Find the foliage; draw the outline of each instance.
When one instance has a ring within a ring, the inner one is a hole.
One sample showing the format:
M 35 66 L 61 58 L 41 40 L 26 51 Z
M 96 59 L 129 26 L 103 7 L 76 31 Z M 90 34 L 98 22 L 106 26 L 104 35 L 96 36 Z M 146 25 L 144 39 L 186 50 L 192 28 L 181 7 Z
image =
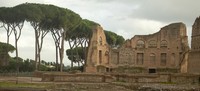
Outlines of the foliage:
M 11 58 L 9 60 L 9 64 L 6 66 L 2 66 L 0 70 L 0 73 L 15 72 L 17 72 L 17 69 L 16 69 L 19 65 L 19 72 L 33 72 L 35 68 L 35 61 L 31 59 L 29 59 L 23 60 L 22 58 L 18 58 L 18 62 L 16 59 L 16 57 Z M 56 71 L 55 66 L 56 65 L 55 62 L 46 62 L 43 60 L 41 61 L 40 70 L 43 71 Z
M 56 48 L 56 62 L 58 59 L 58 55 L 59 53 L 60 61 L 60 69 L 62 72 L 62 66 L 64 47 L 64 39 L 70 42 L 74 41 L 75 46 L 69 48 L 71 49 L 82 46 L 82 50 L 80 47 L 79 49 L 78 56 L 71 55 L 73 56 L 69 56 L 69 59 L 73 60 L 73 62 L 76 62 L 82 60 L 86 60 L 85 58 L 89 41 L 92 35 L 92 30 L 95 26 L 99 24 L 92 21 L 85 19 L 81 20 L 83 19 L 79 15 L 72 11 L 68 9 L 59 7 L 53 5 L 41 4 L 28 3 L 24 3 L 13 7 L 0 7 L 0 22 L 4 24 L 6 24 L 14 31 L 16 40 L 16 55 L 18 59 L 18 57 L 17 42 L 21 34 L 21 30 L 23 26 L 24 21 L 26 21 L 30 22 L 34 29 L 40 31 L 51 31 L 52 35 L 53 36 Z M 109 31 L 105 31 L 108 43 L 112 46 L 119 46 L 124 42 L 124 38 L 114 33 Z M 39 52 L 36 52 L 36 56 L 38 56 L 39 56 L 35 58 L 36 65 L 37 67 L 37 58 L 40 63 L 40 50 L 41 52 L 42 46 L 42 41 L 39 46 L 38 42 L 39 44 L 38 40 L 35 46 L 38 48 Z M 41 65 L 41 69 L 45 70 L 49 70 L 50 69 L 46 69 L 44 65 Z M 38 36 L 43 34 L 38 33 L 37 37 L 36 35 L 36 41 L 39 37 L 41 36 Z M 20 30 L 18 35 L 16 29 Z M 18 64 L 23 64 L 23 61 L 18 61 L 21 62 Z M 44 36 L 42 36 L 41 41 Z M 26 68 L 22 68 L 20 69 L 24 69 Z M 72 58 L 75 57 L 75 59 Z M 10 61 L 13 62 L 15 61 Z
M 15 50 L 14 46 L 13 46 L 9 44 L 0 42 L 0 53 L 11 52 L 13 52 Z
M 40 24 L 39 27 L 45 30 L 58 29 L 64 28 L 65 29 L 72 30 L 76 28 L 79 24 L 81 22 L 81 18 L 79 15 L 72 11 L 68 9 L 63 8 L 52 5 L 40 4 L 28 3 L 25 3 L 18 5 L 14 7 L 9 8 L 5 7 L 1 7 L 0 10 L 0 21 L 6 23 L 20 22 L 26 20 L 30 22 L 36 22 Z
M 0 66 L 5 66 L 8 62 L 9 59 L 10 61 L 10 57 L 8 53 L 9 52 L 13 52 L 15 49 L 12 45 L 5 43 L 0 42 Z
M 115 33 L 110 31 L 104 30 L 105 31 L 106 39 L 107 42 L 110 46 L 115 47 L 121 46 L 124 42 L 125 40 L 122 36 L 118 35 Z
M 17 72 L 17 68 L 19 65 L 19 72 L 32 72 L 34 69 L 34 61 L 32 60 L 25 60 L 24 62 L 22 58 L 18 58 L 18 61 L 16 61 L 16 58 L 11 58 L 9 61 L 9 65 L 1 67 L 0 72 L 5 72 L 3 73 L 8 72 Z
M 66 66 L 66 67 L 65 71 L 71 73 L 83 72 L 84 66 L 76 66 L 72 67 Z
M 77 52 L 76 54 L 76 51 L 72 51 L 67 52 L 68 57 L 71 61 L 71 67 L 73 67 L 73 62 L 79 62 L 77 63 L 82 62 L 80 63 L 84 64 L 86 59 L 87 47 L 89 44 L 90 39 L 92 35 L 92 30 L 95 26 L 99 25 L 99 24 L 89 20 L 85 19 L 83 19 L 79 25 L 72 31 L 67 31 L 66 34 L 67 35 L 65 39 L 66 40 L 68 41 L 70 48 L 70 50 L 73 50 L 73 48 L 76 48 L 77 51 L 77 48 L 78 46 L 79 48 L 80 46 L 78 54 Z
M 67 57 L 68 55 L 68 59 L 76 63 L 76 62 L 80 62 L 85 59 L 84 58 L 85 53 L 84 55 L 85 52 L 81 51 L 83 50 L 82 47 L 78 47 L 71 49 L 67 49 L 66 52 Z
M 85 19 L 83 19 L 79 25 L 78 24 L 78 28 L 77 26 L 73 31 L 68 31 L 67 34 L 66 40 L 70 39 L 73 40 L 74 40 L 78 38 L 82 38 L 89 39 L 92 35 L 92 30 L 96 25 L 100 25 L 98 23 Z
M 52 5 L 41 4 L 26 3 L 22 4 L 10 8 L 2 7 L 0 9 L 0 22 L 4 23 L 2 24 L 12 25 L 10 26 L 14 32 L 15 36 L 16 51 L 16 55 L 18 58 L 18 53 L 17 42 L 21 34 L 21 30 L 23 26 L 23 24 L 25 20 L 31 23 L 31 25 L 34 27 L 36 40 L 35 46 L 36 48 L 35 54 L 36 54 L 35 60 L 36 58 L 36 62 L 40 61 L 40 54 L 42 47 L 43 39 L 46 34 L 46 33 L 40 35 L 40 31 L 46 30 L 47 31 L 51 31 L 52 35 L 54 39 L 55 45 L 57 49 L 56 50 L 56 56 L 59 54 L 61 66 L 61 72 L 62 70 L 62 63 L 64 50 L 64 46 L 65 32 L 68 31 L 74 30 L 80 23 L 82 19 L 81 18 L 79 15 L 72 11 L 68 9 L 63 8 Z M 39 39 L 41 37 L 40 43 L 41 41 L 40 45 L 39 43 Z M 18 29 L 15 28 L 19 28 L 19 31 L 17 32 L 16 30 Z M 56 61 L 57 59 L 58 61 L 58 57 L 56 57 Z M 37 64 L 36 66 L 36 71 L 37 69 Z M 18 32 L 19 32 L 19 34 L 17 34 Z

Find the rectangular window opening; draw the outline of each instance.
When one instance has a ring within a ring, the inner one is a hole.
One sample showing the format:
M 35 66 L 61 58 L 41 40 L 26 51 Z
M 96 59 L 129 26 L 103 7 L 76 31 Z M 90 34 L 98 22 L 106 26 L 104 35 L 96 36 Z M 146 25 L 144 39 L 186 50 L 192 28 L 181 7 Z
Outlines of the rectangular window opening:
M 166 66 L 166 64 L 167 54 L 165 53 L 161 53 L 161 66 Z
M 103 51 L 99 50 L 99 64 L 103 63 L 102 62 L 102 52 Z
M 142 53 L 137 53 L 137 64 L 139 65 L 143 65 L 144 58 L 144 54 Z
M 156 73 L 156 69 L 154 68 L 150 68 L 149 71 L 149 73 Z

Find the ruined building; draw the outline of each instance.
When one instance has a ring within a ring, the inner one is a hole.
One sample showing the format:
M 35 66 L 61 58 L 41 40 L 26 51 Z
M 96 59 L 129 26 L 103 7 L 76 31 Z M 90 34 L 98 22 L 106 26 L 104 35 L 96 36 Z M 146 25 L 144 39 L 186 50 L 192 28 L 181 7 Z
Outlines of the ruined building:
M 189 54 L 189 58 L 187 68 L 188 66 L 187 72 L 190 73 L 200 73 L 200 17 L 196 18 L 196 19 L 192 27 L 192 33 L 191 48 L 191 52 Z
M 149 72 L 155 72 L 159 69 L 173 69 L 177 70 L 186 67 L 181 67 L 182 64 L 183 66 L 186 59 L 187 61 L 186 52 L 187 54 L 189 49 L 188 44 L 188 40 L 186 32 L 186 28 L 185 24 L 181 23 L 174 23 L 169 25 L 168 25 L 160 29 L 160 31 L 156 33 L 148 35 L 137 35 L 132 38 L 131 39 L 126 41 L 122 46 L 116 49 L 111 48 L 108 44 L 107 44 L 105 35 L 103 31 L 102 27 L 98 26 L 97 28 L 93 30 L 93 35 L 91 39 L 88 51 L 86 67 L 86 72 L 115 72 L 121 67 L 140 68 L 144 69 L 144 71 Z

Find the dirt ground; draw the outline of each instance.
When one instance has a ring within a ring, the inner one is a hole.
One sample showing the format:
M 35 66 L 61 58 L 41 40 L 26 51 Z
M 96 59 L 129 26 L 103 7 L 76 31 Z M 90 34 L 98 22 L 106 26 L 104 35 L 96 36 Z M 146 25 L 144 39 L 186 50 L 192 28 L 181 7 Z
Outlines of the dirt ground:
M 0 77 L 0 82 L 15 82 L 18 80 L 19 83 L 26 83 L 51 84 L 51 87 L 49 88 L 45 88 L 41 90 L 35 90 L 35 87 L 34 90 L 28 90 L 31 91 L 200 91 L 200 84 L 174 84 L 150 83 L 126 83 L 120 82 L 102 83 L 92 83 L 74 82 L 43 82 L 42 83 L 41 78 L 33 77 Z M 22 91 L 22 89 L 21 87 L 20 90 L 3 90 L 6 91 Z M 28 91 L 26 87 L 26 90 L 23 90 L 24 91 Z M 18 89 L 20 88 L 15 88 Z

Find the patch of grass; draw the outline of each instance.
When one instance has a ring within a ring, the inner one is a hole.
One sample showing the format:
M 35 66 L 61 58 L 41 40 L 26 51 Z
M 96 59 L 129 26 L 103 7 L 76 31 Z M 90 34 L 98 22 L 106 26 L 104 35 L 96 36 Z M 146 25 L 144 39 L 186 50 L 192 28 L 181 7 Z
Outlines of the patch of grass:
M 26 87 L 30 88 L 28 87 L 33 88 L 47 88 L 51 87 L 51 84 L 47 84 L 33 83 L 20 83 L 16 84 L 15 82 L 0 82 L 0 87 L 24 87 L 28 88 Z

